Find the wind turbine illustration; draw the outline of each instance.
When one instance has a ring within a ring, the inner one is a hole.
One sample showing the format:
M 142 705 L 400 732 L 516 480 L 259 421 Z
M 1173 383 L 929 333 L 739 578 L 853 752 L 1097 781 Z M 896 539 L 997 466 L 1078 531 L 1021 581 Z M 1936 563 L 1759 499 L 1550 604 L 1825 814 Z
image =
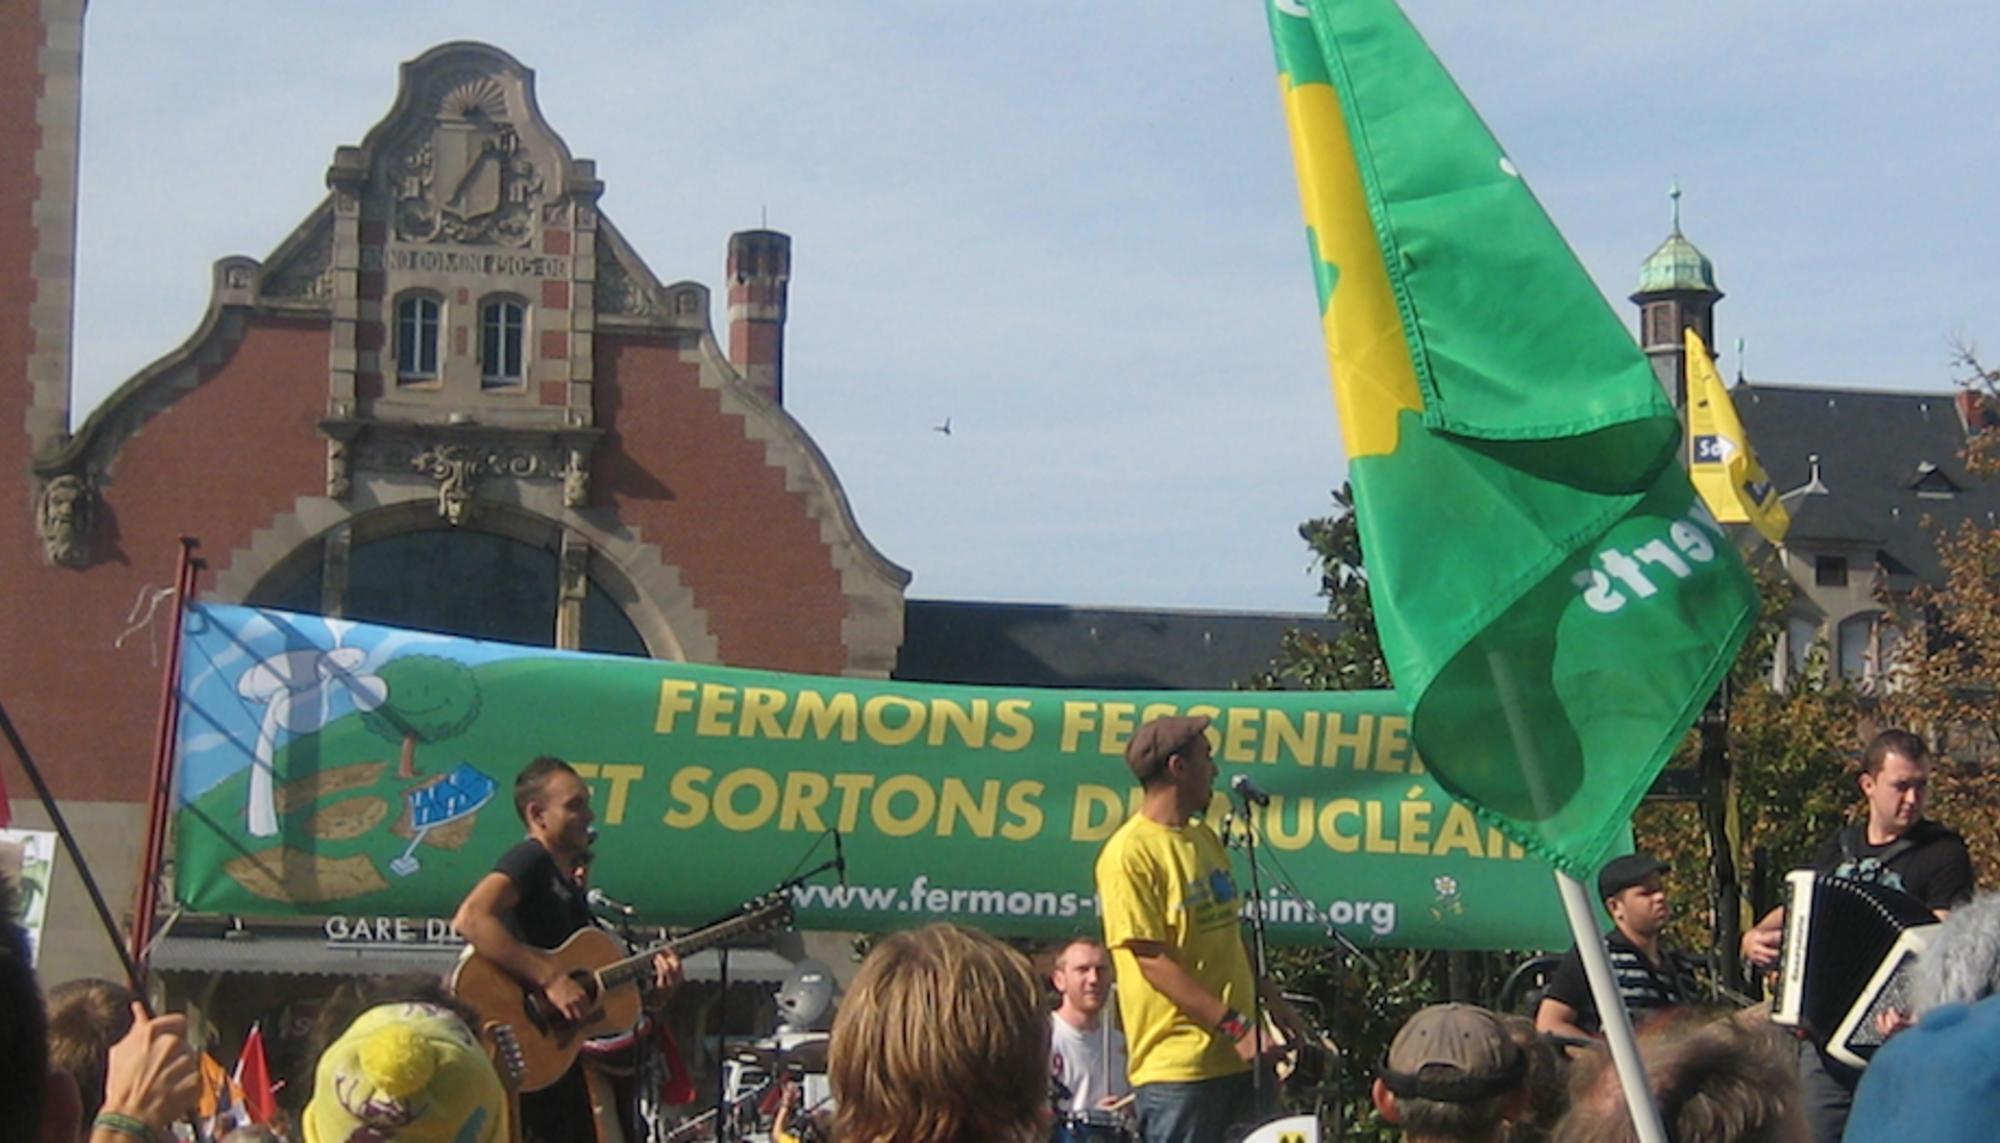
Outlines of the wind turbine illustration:
M 248 827 L 251 836 L 268 837 L 280 832 L 275 803 L 274 758 L 281 733 L 304 734 L 320 730 L 332 715 L 331 695 L 337 690 L 349 694 L 357 710 L 372 710 L 387 698 L 387 684 L 377 675 L 363 673 L 366 651 L 338 645 L 349 624 L 328 623 L 337 645 L 329 650 L 286 650 L 261 660 L 238 679 L 237 692 L 244 699 L 265 704 L 252 768 L 247 805 Z

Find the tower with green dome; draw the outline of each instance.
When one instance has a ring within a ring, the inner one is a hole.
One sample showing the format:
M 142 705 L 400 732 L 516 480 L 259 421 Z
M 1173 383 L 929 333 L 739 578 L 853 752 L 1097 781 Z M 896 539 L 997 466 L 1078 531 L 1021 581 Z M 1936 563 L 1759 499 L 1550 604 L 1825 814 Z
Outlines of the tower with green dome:
M 1639 340 L 1662 387 L 1678 407 L 1685 405 L 1686 381 L 1684 329 L 1692 327 L 1714 353 L 1713 309 L 1724 294 L 1716 287 L 1712 262 L 1680 232 L 1680 191 L 1677 184 L 1669 191 L 1672 204 L 1672 227 L 1670 235 L 1642 264 L 1638 289 L 1629 299 L 1640 307 Z

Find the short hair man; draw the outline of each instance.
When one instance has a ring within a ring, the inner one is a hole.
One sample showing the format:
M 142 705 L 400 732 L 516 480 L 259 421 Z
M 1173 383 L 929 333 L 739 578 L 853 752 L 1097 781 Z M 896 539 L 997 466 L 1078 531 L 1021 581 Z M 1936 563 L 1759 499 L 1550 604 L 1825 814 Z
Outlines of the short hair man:
M 835 1137 L 847 1143 L 1026 1143 L 1046 1138 L 1048 1130 L 1048 1040 L 1043 1021 L 1043 992 L 1025 958 L 990 936 L 953 925 L 939 924 L 891 935 L 875 945 L 855 977 L 833 1025 L 828 1073 L 835 1101 Z
M 1648 855 L 1636 853 L 1613 859 L 1600 870 L 1597 888 L 1614 925 L 1603 938 L 1623 1004 L 1635 1027 L 1665 1011 L 1687 1006 L 1697 994 L 1692 962 L 1681 953 L 1663 946 L 1661 938 L 1671 914 L 1663 879 L 1666 864 Z M 1536 1029 L 1542 1033 L 1581 1039 L 1597 1036 L 1603 1023 L 1587 981 L 1580 950 L 1572 948 L 1556 968 L 1536 1013 Z
M 1379 1114 L 1415 1143 L 1492 1143 L 1503 1138 L 1507 1123 L 1523 1118 L 1528 1109 L 1527 1056 L 1492 1012 L 1474 1006 L 1454 1003 L 1429 1006 L 1407 1020 L 1392 1042 L 1370 1093 Z
M 194 1108 L 200 1092 L 198 1067 L 185 1039 L 185 1018 L 176 1014 L 149 1019 L 134 1004 L 129 1030 L 108 1054 L 103 1082 L 107 1090 L 94 1124 L 84 1117 L 76 1082 L 68 1072 L 49 1068 L 46 1011 L 29 962 L 26 935 L 15 922 L 15 894 L 11 885 L 0 878 L 0 1128 L 6 1138 L 51 1143 L 72 1143 L 87 1129 L 90 1143 L 116 1143 L 138 1133 L 167 1138 L 176 1120 Z
M 1061 1000 L 1050 1016 L 1052 1078 L 1067 1097 L 1060 1105 L 1061 1110 L 1075 1113 L 1112 1108 L 1124 1102 L 1130 1091 L 1123 1034 L 1102 1017 L 1112 993 L 1112 968 L 1108 951 L 1101 942 L 1087 937 L 1072 940 L 1057 952 L 1050 979 Z
M 516 775 L 515 806 L 529 837 L 509 850 L 466 896 L 453 919 L 454 930 L 478 952 L 529 986 L 540 990 L 549 1004 L 571 1021 L 583 1018 L 596 1003 L 549 953 L 594 921 L 576 870 L 588 863 L 594 831 L 589 788 L 566 761 L 542 755 Z M 521 1097 L 521 1117 L 528 1143 L 560 1143 L 593 1135 L 589 1092 L 580 1062 L 552 1085 Z M 655 957 L 656 982 L 665 989 L 677 986 L 680 976 L 679 959 L 669 952 Z
M 1931 765 L 1924 740 L 1905 730 L 1890 729 L 1877 734 L 1865 750 L 1858 782 L 1866 803 L 1866 818 L 1837 830 L 1821 848 L 1812 865 L 1817 871 L 1903 891 L 1932 909 L 1941 919 L 1973 893 L 1974 879 L 1969 854 L 1961 835 L 1923 816 Z M 1814 1141 L 1836 1143 L 1841 1137 L 1858 1074 L 1827 1058 L 1814 1044 L 1800 1044 L 1800 1072 Z M 1777 963 L 1784 925 L 1783 907 L 1771 911 L 1742 937 L 1742 953 L 1751 963 L 1768 968 Z
M 1642 1061 L 1668 1137 L 1681 1143 L 1803 1143 L 1807 1133 L 1789 1043 L 1771 1026 L 1721 1018 L 1700 1026 L 1688 1025 L 1658 1030 L 1639 1039 Z M 1638 1138 L 1617 1073 L 1607 1053 L 1592 1053 L 1573 1078 L 1573 1106 L 1554 1132 L 1555 1143 L 1637 1143 Z
M 1268 1010 L 1300 1043 L 1306 1039 L 1302 1024 L 1275 989 L 1255 978 L 1240 930 L 1241 903 L 1226 851 L 1215 832 L 1200 817 L 1212 802 L 1217 774 L 1205 716 L 1168 716 L 1142 724 L 1126 747 L 1125 762 L 1142 788 L 1141 805 L 1101 849 L 1095 871 L 1106 940 L 1122 983 L 1120 1005 L 1141 1136 L 1145 1143 L 1207 1143 L 1227 1137 L 1230 1128 L 1260 1118 L 1250 1069 L 1262 1046 L 1268 1057 L 1276 1044 L 1244 1016 L 1260 993 Z
M 77 1082 L 84 1122 L 92 1122 L 104 1103 L 106 1069 L 111 1048 L 129 1032 L 133 1024 L 132 1007 L 139 997 L 125 986 L 108 980 L 86 978 L 66 982 L 51 989 L 47 998 L 50 1066 L 69 1073 Z

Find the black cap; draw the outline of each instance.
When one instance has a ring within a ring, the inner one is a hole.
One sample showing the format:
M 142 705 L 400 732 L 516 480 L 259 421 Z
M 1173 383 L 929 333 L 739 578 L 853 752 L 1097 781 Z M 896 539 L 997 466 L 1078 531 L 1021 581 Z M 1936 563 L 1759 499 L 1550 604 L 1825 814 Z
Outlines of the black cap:
M 1669 867 L 1666 863 L 1646 854 L 1634 853 L 1613 859 L 1602 868 L 1597 881 L 1600 899 L 1607 899 L 1629 888 L 1639 884 L 1651 875 L 1666 871 Z

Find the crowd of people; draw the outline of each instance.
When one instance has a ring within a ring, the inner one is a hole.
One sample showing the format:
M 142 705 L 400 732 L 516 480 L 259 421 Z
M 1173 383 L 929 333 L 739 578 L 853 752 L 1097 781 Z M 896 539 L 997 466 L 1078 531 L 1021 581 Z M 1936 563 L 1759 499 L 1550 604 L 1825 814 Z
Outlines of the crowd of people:
M 829 1109 L 787 1107 L 773 1135 L 781 1140 L 901 1143 L 1136 1138 L 1151 1143 L 1234 1140 L 1277 1112 L 1273 1063 L 1308 1035 L 1303 1021 L 1273 985 L 1254 974 L 1227 852 L 1203 817 L 1217 772 L 1203 717 L 1168 717 L 1141 726 L 1125 752 L 1141 802 L 1102 850 L 1095 870 L 1104 930 L 1063 943 L 1042 975 L 1019 950 L 975 930 L 941 923 L 882 937 L 861 964 L 831 1029 Z M 1667 1137 L 1680 1143 L 1983 1138 L 2000 1086 L 2000 895 L 1974 899 L 1963 839 L 1923 817 L 1929 758 L 1915 736 L 1889 731 L 1869 745 L 1859 780 L 1868 818 L 1830 840 L 1818 863 L 1826 872 L 1891 886 L 1918 898 L 1944 919 L 1916 966 L 1910 1011 L 1896 1013 L 1868 1070 L 1840 1069 L 1756 1012 L 1703 1011 L 1687 959 L 1661 940 L 1670 911 L 1660 862 L 1638 853 L 1609 861 L 1596 882 L 1612 926 L 1603 939 Z M 637 1140 L 575 1064 L 558 1082 L 522 1097 L 509 1092 L 480 1033 L 482 1019 L 436 980 L 399 978 L 347 985 L 323 1011 L 296 1136 L 310 1143 Z M 1639 1139 L 1619 1078 L 1598 1038 L 1603 1023 L 1574 950 L 1555 971 L 1531 1021 L 1460 1003 L 1432 1005 L 1409 1016 L 1374 1069 L 1369 1095 L 1381 1120 L 1416 1142 Z M 139 996 L 109 981 L 73 981 L 40 996 L 19 929 L 5 924 L 0 957 L 0 1120 L 13 1140 L 162 1143 L 200 1133 L 201 1070 L 183 1016 L 150 1014 Z M 455 923 L 469 943 L 544 997 L 551 1012 L 580 1017 L 592 1003 L 550 952 L 591 920 L 583 899 L 592 824 L 589 789 L 561 760 L 539 758 L 516 781 L 516 807 L 529 836 L 470 891 Z M 1745 959 L 1764 964 L 1775 955 L 1783 917 L 1771 916 L 1744 936 Z M 682 979 L 678 960 L 664 953 L 654 962 L 653 995 L 669 995 Z M 275 1139 L 269 1127 L 239 1127 L 230 1143 Z

